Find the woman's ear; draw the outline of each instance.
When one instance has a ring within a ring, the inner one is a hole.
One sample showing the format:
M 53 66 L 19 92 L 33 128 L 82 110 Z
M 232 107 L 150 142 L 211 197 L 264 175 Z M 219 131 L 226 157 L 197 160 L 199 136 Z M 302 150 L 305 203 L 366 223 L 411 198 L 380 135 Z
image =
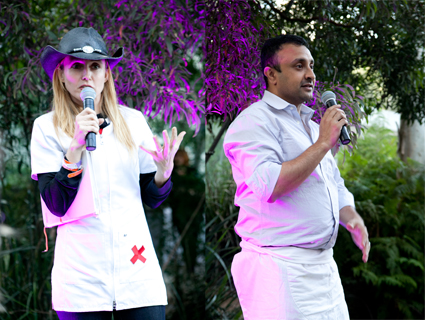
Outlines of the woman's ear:
M 58 68 L 58 75 L 61 82 L 63 83 L 65 82 L 64 77 L 64 65 L 63 67 L 64 60 L 63 60 L 59 63 Z
M 63 83 L 65 82 L 64 77 L 64 71 L 60 69 L 57 71 L 60 73 L 58 73 L 60 81 Z
M 109 67 L 108 69 L 108 63 L 105 59 L 105 70 L 106 70 L 105 74 L 105 78 L 104 82 L 106 83 L 109 79 L 110 73 L 111 71 Z

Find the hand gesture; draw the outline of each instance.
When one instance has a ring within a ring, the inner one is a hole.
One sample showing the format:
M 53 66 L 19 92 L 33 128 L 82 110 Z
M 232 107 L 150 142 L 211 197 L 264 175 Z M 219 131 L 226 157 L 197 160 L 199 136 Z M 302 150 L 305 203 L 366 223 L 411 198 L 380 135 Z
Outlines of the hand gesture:
M 186 132 L 181 132 L 177 137 L 177 129 L 173 126 L 171 133 L 171 139 L 170 139 L 166 130 L 163 131 L 163 137 L 164 143 L 163 148 L 160 144 L 156 135 L 153 138 L 156 146 L 156 150 L 151 150 L 141 145 L 139 147 L 146 152 L 152 155 L 154 161 L 157 167 L 157 171 L 155 177 L 155 184 L 160 187 L 168 180 L 170 176 L 174 166 L 174 157 L 181 143 Z
M 74 134 L 73 141 L 77 148 L 83 148 L 85 144 L 85 139 L 86 135 L 90 132 L 99 133 L 99 127 L 104 121 L 104 119 L 98 119 L 95 111 L 89 108 L 85 108 L 83 111 L 76 116 Z
M 361 249 L 363 254 L 362 258 L 363 262 L 367 262 L 371 245 L 369 241 L 367 229 L 362 220 L 358 219 L 351 219 L 346 225 L 347 230 L 351 233 L 352 238 L 355 244 Z
M 339 138 L 343 125 L 348 125 L 347 117 L 343 110 L 339 109 L 342 107 L 339 105 L 334 105 L 326 110 L 321 120 L 319 132 L 319 136 L 318 140 L 322 141 L 326 145 L 329 150 L 335 145 Z
M 90 108 L 86 108 L 76 116 L 75 123 L 74 136 L 68 149 L 66 156 L 68 160 L 72 163 L 76 163 L 80 161 L 82 152 L 85 145 L 86 144 L 85 139 L 86 135 L 90 132 L 94 132 L 97 134 L 99 130 L 99 126 L 104 122 L 104 119 L 98 119 L 94 110 L 91 110 Z

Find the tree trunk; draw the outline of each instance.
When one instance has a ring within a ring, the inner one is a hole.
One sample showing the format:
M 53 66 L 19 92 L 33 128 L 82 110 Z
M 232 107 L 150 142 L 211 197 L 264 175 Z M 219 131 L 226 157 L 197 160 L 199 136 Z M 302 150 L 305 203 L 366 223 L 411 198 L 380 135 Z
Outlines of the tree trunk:
M 400 127 L 398 131 L 399 137 L 399 143 L 397 152 L 401 160 L 405 162 L 410 158 L 425 165 L 425 123 L 421 125 L 417 120 L 412 125 L 408 125 L 406 120 L 400 120 Z

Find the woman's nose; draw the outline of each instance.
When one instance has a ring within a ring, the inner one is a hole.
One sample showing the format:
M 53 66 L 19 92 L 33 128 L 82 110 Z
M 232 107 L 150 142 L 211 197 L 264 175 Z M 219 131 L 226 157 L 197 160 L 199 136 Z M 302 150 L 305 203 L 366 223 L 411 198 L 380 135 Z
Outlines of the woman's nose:
M 82 78 L 84 80 L 89 80 L 91 75 L 90 74 L 90 70 L 89 66 L 85 66 L 83 71 Z

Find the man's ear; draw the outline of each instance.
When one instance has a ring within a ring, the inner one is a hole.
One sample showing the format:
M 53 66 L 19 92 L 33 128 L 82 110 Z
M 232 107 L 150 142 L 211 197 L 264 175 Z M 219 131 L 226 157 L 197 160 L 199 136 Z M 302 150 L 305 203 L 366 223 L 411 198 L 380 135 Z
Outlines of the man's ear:
M 277 72 L 275 69 L 268 66 L 264 68 L 264 75 L 267 77 L 269 85 L 276 85 L 277 83 Z

